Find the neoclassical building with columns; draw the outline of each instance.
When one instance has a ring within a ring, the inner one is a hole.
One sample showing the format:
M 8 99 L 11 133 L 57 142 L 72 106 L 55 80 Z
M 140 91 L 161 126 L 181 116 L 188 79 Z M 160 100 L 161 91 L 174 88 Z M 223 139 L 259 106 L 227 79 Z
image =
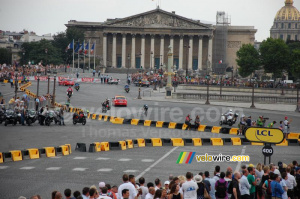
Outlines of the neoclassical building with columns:
M 149 69 L 160 68 L 164 65 L 167 65 L 167 59 L 168 47 L 171 46 L 173 53 L 173 61 L 172 66 L 177 69 L 183 69 L 204 70 L 208 67 L 214 67 L 214 60 L 224 60 L 224 58 L 213 57 L 215 26 L 203 23 L 199 20 L 193 20 L 178 15 L 174 12 L 168 12 L 163 10 L 159 8 L 147 12 L 120 19 L 108 19 L 104 22 L 83 22 L 72 20 L 68 22 L 67 27 L 76 27 L 84 30 L 86 40 L 96 41 L 96 56 L 100 58 L 100 65 L 104 67 L 123 68 L 140 68 Z M 226 64 L 232 66 L 236 67 L 235 54 L 242 44 L 246 43 L 250 43 L 254 44 L 256 30 L 251 26 L 230 26 L 226 35 L 226 44 L 227 48 L 226 53 Z

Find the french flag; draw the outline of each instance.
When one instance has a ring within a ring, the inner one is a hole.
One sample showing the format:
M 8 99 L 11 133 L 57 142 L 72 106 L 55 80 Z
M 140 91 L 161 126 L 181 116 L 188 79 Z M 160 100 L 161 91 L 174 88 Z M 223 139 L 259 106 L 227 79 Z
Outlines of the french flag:
M 87 43 L 85 47 L 84 54 L 87 54 L 88 52 L 89 47 L 89 43 Z
M 66 51 L 70 49 L 73 49 L 74 45 L 73 41 L 67 46 Z
M 93 43 L 90 53 L 93 54 L 94 52 L 95 43 Z

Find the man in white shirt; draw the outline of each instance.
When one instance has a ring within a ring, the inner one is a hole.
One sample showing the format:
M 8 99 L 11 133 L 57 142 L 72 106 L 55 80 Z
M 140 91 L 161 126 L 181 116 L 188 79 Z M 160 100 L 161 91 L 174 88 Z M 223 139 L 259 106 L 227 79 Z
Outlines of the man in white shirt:
M 145 199 L 153 199 L 154 197 L 155 192 L 155 188 L 154 187 L 150 187 L 149 190 L 150 191 L 146 194 Z
M 97 199 L 111 199 L 111 197 L 107 196 L 107 189 L 108 191 L 107 187 L 102 187 L 101 189 L 101 193 Z
M 295 197 L 293 197 L 294 195 L 294 189 L 297 185 L 297 183 L 294 176 L 290 174 L 291 170 L 291 167 L 288 166 L 286 170 L 287 174 L 287 179 L 288 177 L 287 181 L 288 183 L 286 184 L 288 189 L 287 193 L 288 197 L 293 198 Z
M 156 178 L 158 179 L 155 179 L 155 191 L 159 189 L 161 189 L 161 183 L 160 179 Z
M 186 182 L 182 184 L 183 196 L 184 199 L 196 199 L 197 197 L 197 192 L 198 186 L 196 182 L 192 181 L 192 177 L 193 177 L 191 172 L 187 172 L 186 175 L 187 180 Z
M 215 168 L 214 174 L 215 172 L 215 174 L 213 178 L 216 180 L 214 181 L 218 181 L 220 178 L 220 166 L 217 165 Z
M 248 170 L 246 169 L 242 171 L 243 175 L 241 179 L 240 180 L 240 185 L 241 199 L 248 199 L 250 196 L 250 191 L 249 193 L 250 187 L 250 185 L 247 178 L 248 174 Z
M 139 178 L 140 188 L 142 192 L 141 199 L 145 199 L 145 198 L 148 193 L 149 192 L 147 187 L 144 186 L 145 182 L 145 181 L 144 177 L 140 177 L 142 178 Z
M 122 190 L 124 189 L 128 189 L 129 191 L 129 199 L 135 199 L 137 197 L 137 193 L 135 188 L 133 184 L 129 182 L 129 178 L 127 174 L 124 174 L 122 178 L 124 183 L 119 186 L 118 190 L 117 199 L 121 199 L 122 197 Z

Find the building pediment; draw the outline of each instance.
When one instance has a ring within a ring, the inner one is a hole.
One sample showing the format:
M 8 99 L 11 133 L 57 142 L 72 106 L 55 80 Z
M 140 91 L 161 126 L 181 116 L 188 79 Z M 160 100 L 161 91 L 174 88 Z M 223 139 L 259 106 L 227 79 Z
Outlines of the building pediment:
M 129 17 L 115 20 L 107 22 L 107 24 L 105 25 L 112 26 L 132 27 L 159 28 L 164 28 L 162 27 L 171 28 L 180 28 L 207 29 L 211 29 L 210 25 L 201 23 L 198 21 L 185 18 L 175 14 L 164 11 L 160 9 L 156 9 L 145 13 L 143 13 Z

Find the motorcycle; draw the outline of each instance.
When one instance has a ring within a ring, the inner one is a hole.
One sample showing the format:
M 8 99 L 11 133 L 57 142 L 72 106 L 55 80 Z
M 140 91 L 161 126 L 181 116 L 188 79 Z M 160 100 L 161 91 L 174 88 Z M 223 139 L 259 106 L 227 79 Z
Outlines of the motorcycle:
M 8 126 L 6 125 L 11 124 L 15 126 L 17 123 L 17 119 L 16 114 L 13 110 L 9 109 L 7 111 L 6 109 L 5 116 L 5 124 L 3 125 Z
M 76 125 L 78 123 L 82 123 L 82 125 L 85 125 L 86 123 L 86 118 L 87 114 L 85 113 L 84 112 L 83 116 L 78 115 L 80 114 L 74 113 L 73 116 L 73 124 Z
M 5 110 L 4 109 L 0 109 L 0 123 L 1 125 L 3 121 L 4 123 L 5 119 Z
M 130 89 L 129 87 L 127 88 L 125 88 L 126 93 L 129 93 Z
M 61 125 L 61 119 L 59 113 L 59 111 L 57 110 L 55 111 L 54 112 L 54 120 L 55 124 L 57 124 Z
M 102 107 L 102 113 L 106 113 L 107 111 L 108 109 L 109 111 L 109 105 L 108 104 L 104 104 L 103 102 Z
M 34 123 L 37 119 L 37 114 L 35 110 L 28 110 L 25 115 L 25 120 L 27 125 L 29 126 Z
M 55 115 L 54 111 L 51 110 L 47 112 L 45 118 L 45 125 L 50 126 L 50 124 L 54 121 L 54 117 Z
M 223 114 L 222 114 L 220 122 L 220 125 L 224 125 L 222 124 L 232 126 L 236 122 L 238 117 L 238 113 L 233 113 L 235 114 L 229 114 L 226 119 L 226 116 Z
M 75 86 L 76 91 L 78 91 L 80 88 L 80 86 L 78 85 Z
M 68 98 L 72 98 L 71 97 L 73 93 L 74 92 L 68 91 L 67 94 Z
M 18 121 L 20 125 L 21 123 L 21 114 L 17 109 L 16 113 L 16 117 L 17 123 Z

